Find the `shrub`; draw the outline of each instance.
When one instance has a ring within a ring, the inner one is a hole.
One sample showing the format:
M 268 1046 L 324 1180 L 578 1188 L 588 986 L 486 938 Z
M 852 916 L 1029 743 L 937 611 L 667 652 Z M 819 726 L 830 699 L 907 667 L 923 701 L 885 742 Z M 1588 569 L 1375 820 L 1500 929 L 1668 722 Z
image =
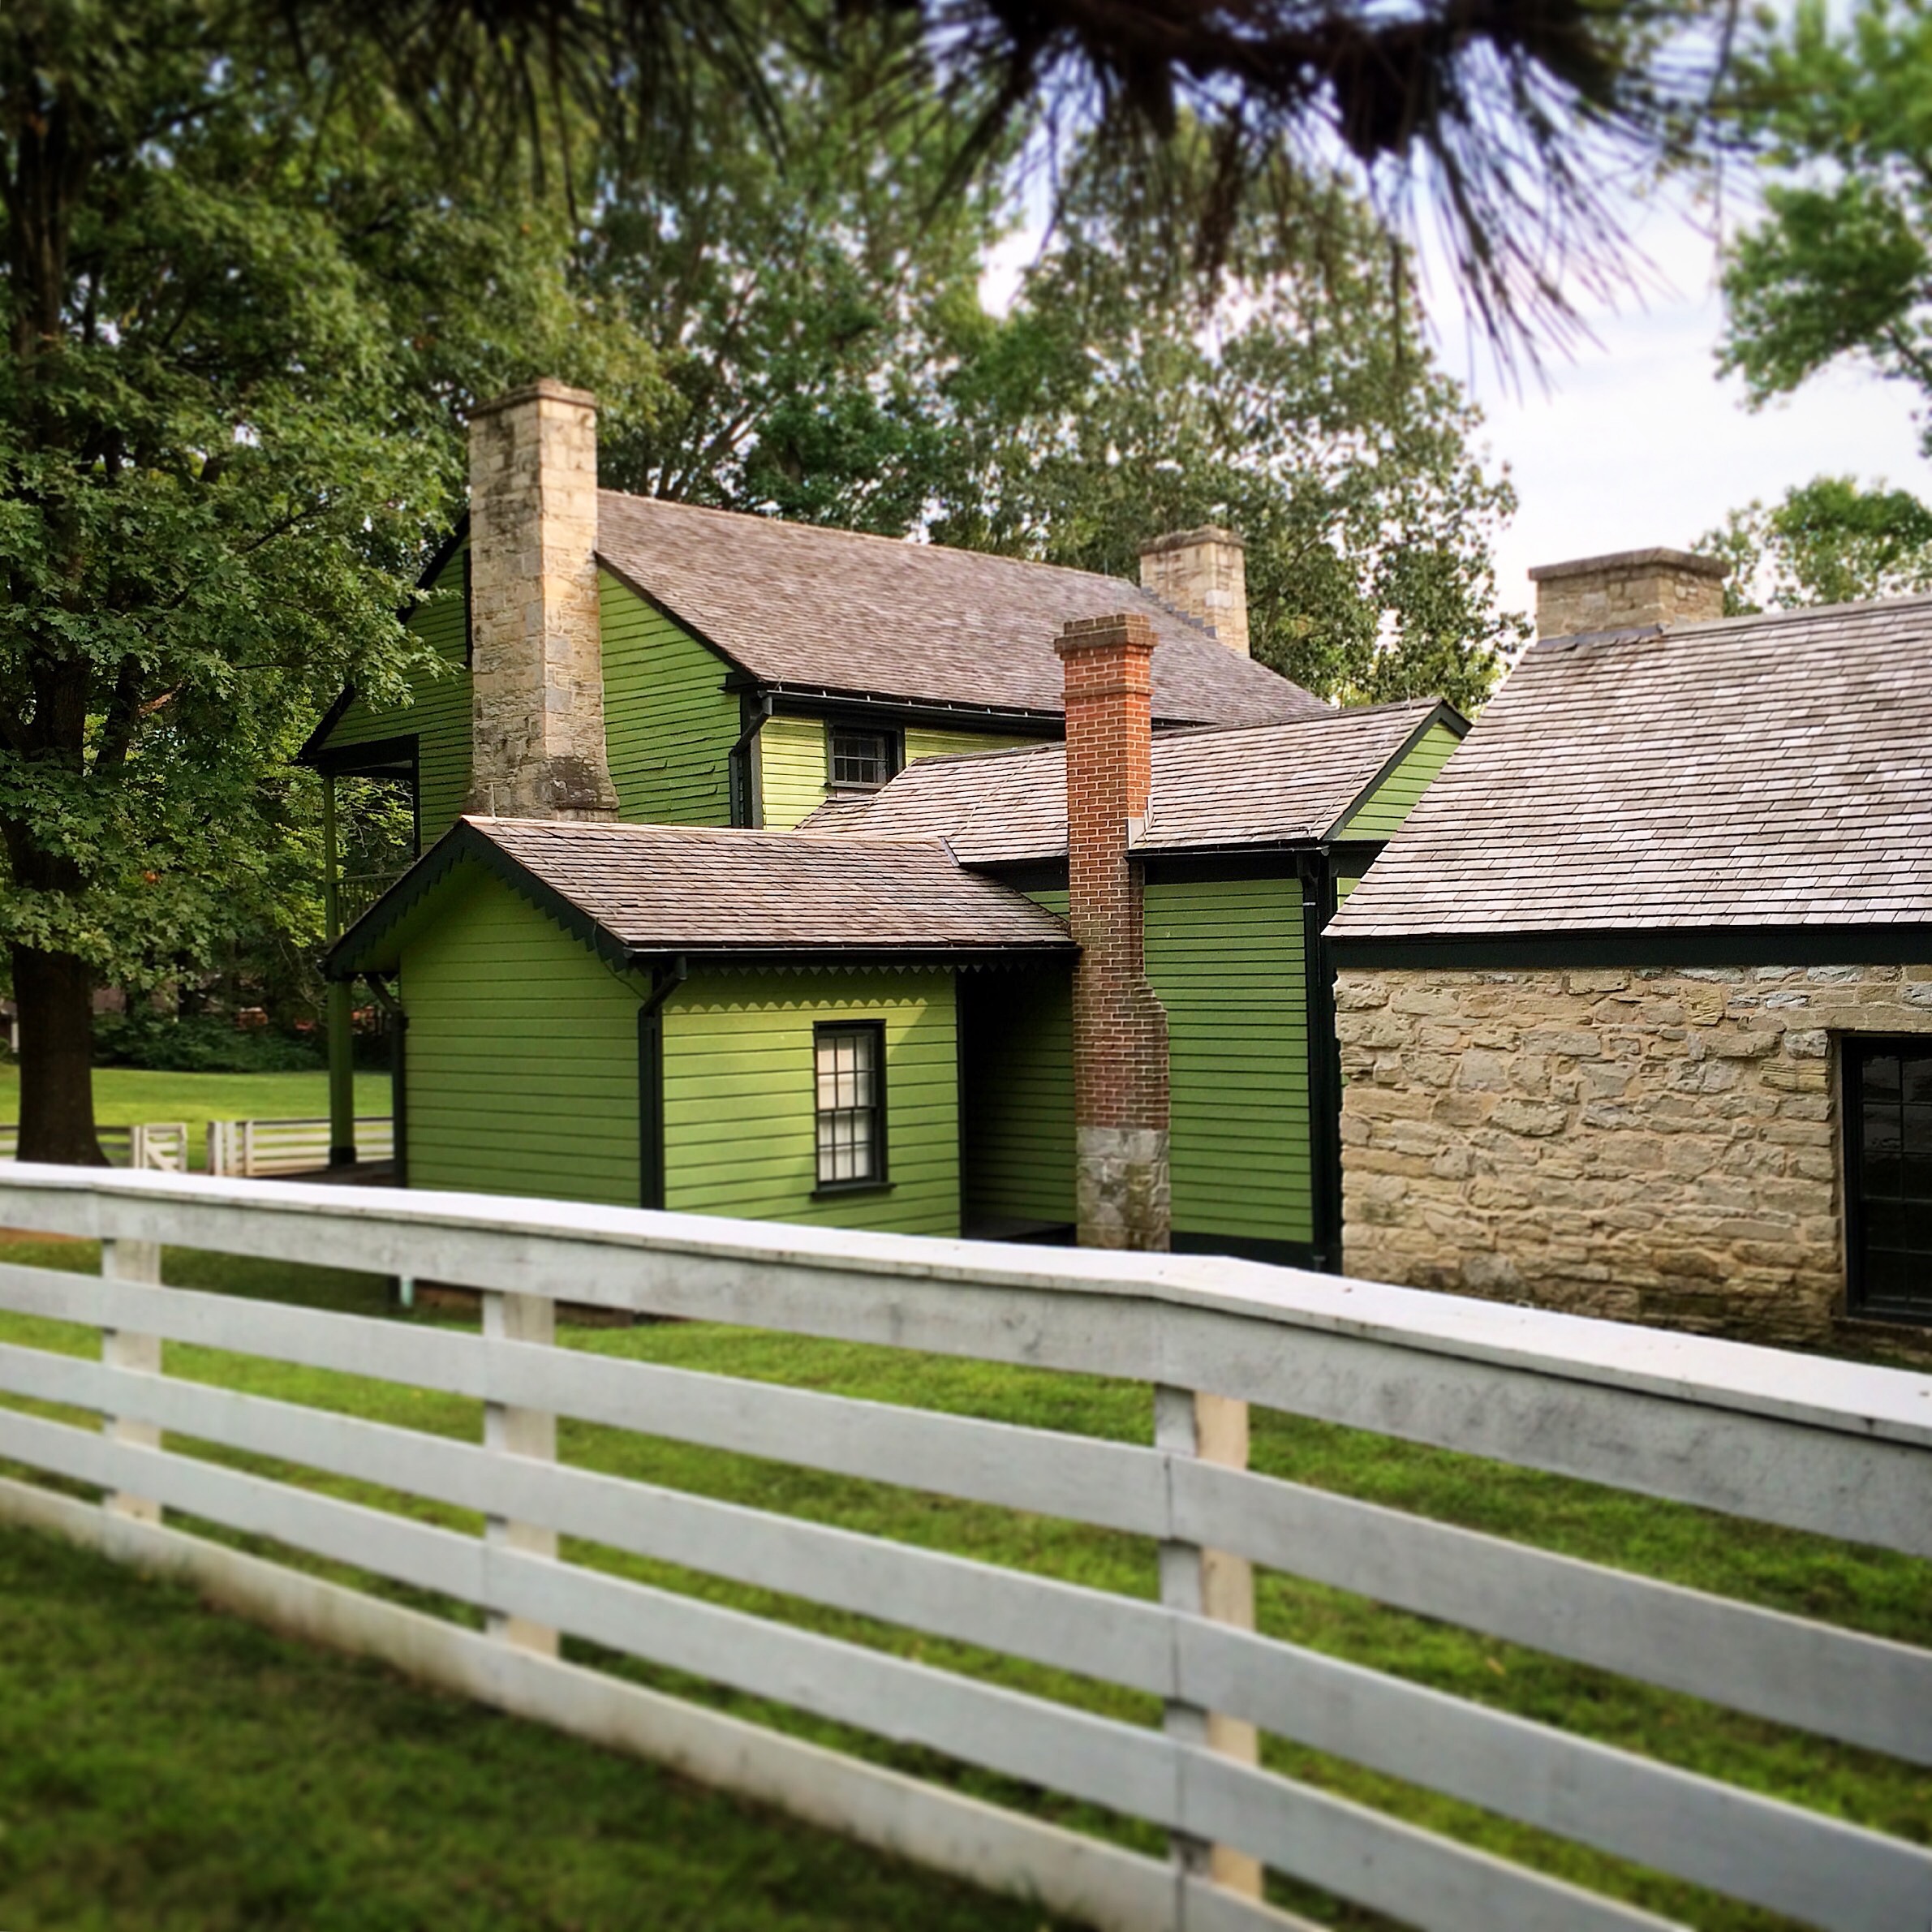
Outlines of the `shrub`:
M 242 1029 L 230 1019 L 208 1013 L 178 1018 L 147 1010 L 97 1015 L 95 1025 L 96 1064 L 184 1073 L 256 1073 L 312 1071 L 325 1063 L 320 1043 L 297 1039 L 266 1029 Z

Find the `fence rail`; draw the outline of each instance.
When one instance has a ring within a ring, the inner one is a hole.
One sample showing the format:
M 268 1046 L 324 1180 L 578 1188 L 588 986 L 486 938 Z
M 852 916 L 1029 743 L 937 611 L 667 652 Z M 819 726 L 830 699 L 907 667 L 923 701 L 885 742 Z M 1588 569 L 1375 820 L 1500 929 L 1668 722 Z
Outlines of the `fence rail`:
M 331 1124 L 327 1118 L 211 1120 L 208 1126 L 208 1172 L 212 1175 L 248 1177 L 282 1175 L 321 1169 L 328 1166 L 331 1147 Z M 355 1131 L 357 1155 L 363 1161 L 385 1161 L 394 1156 L 393 1122 L 389 1116 L 356 1117 Z
M 110 1164 L 133 1168 L 184 1173 L 189 1168 L 189 1130 L 184 1122 L 161 1122 L 97 1127 L 97 1139 Z M 11 1161 L 17 1159 L 19 1130 L 18 1123 L 0 1123 L 0 1160 Z
M 1891 1548 L 1932 1555 L 1932 1386 L 1923 1377 L 1233 1263 L 1031 1251 L 579 1207 L 18 1168 L 0 1177 L 0 1220 L 105 1241 L 99 1278 L 0 1263 L 0 1307 L 93 1325 L 109 1338 L 99 1362 L 0 1345 L 0 1392 L 97 1412 L 105 1433 L 0 1408 L 0 1456 L 101 1490 L 99 1506 L 0 1482 L 0 1508 L 196 1574 L 297 1627 L 329 1631 L 517 1708 L 642 1748 L 844 1829 L 1108 1926 L 1234 1931 L 1293 1923 L 1241 1890 L 1249 1864 L 1274 1867 L 1416 1926 L 1455 1931 L 1658 1926 L 1658 1917 L 1257 1766 L 1228 1726 L 1267 1731 L 1811 1925 L 1867 1932 L 1932 1923 L 1932 1851 L 1848 1822 L 1240 1628 L 1203 1595 L 1200 1551 L 1270 1566 L 1921 1764 L 1932 1763 L 1932 1653 L 1512 1544 L 1217 1462 L 1202 1398 L 1269 1405 Z M 1163 1422 L 1151 1447 L 1108 1442 L 561 1349 L 549 1345 L 556 1298 L 1151 1382 Z M 1164 1600 L 1141 1600 L 558 1463 L 559 1415 L 1104 1526 L 1159 1540 Z M 1153 1822 L 1176 1836 L 1169 1866 L 1071 1835 L 557 1661 L 560 1632 Z M 582 1539 L 1154 1694 L 1169 1713 L 1164 1728 L 1142 1728 L 562 1560 L 558 1538 Z M 469 1284 L 485 1296 L 481 1335 L 437 1331 L 161 1285 L 161 1242 Z M 467 1444 L 161 1374 L 162 1343 L 191 1343 L 473 1397 L 486 1405 L 484 1441 Z M 167 1509 L 252 1533 L 485 1610 L 480 1637 L 164 1528 Z M 172 1451 L 166 1431 L 482 1513 L 485 1533 L 472 1537 Z

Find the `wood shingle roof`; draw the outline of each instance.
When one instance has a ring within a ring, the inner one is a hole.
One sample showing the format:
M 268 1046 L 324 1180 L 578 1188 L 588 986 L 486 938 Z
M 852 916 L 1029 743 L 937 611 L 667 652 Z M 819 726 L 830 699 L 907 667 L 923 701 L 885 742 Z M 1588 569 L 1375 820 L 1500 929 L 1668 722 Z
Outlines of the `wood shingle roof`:
M 1322 707 L 1319 715 L 1291 723 L 1243 729 L 1164 734 L 1153 742 L 1151 808 L 1134 850 L 1148 854 L 1315 842 L 1332 837 L 1367 790 L 1444 708 L 1426 699 L 1344 711 Z M 1060 858 L 1066 854 L 1067 818 L 1064 747 L 1056 744 L 988 755 L 934 758 L 913 764 L 861 808 L 837 799 L 806 822 L 810 830 L 872 840 L 944 837 L 962 864 L 993 864 Z
M 1062 707 L 1062 668 L 1052 646 L 1065 622 L 1131 609 L 1147 613 L 1160 639 L 1154 659 L 1154 712 L 1162 721 L 1247 726 L 1325 713 L 1327 708 L 1306 691 L 1225 645 L 1136 586 L 1104 575 L 934 545 L 919 544 L 609 492 L 600 492 L 598 551 L 601 561 L 763 684 L 878 696 L 911 704 L 1059 713 Z
M 1757 927 L 1908 926 L 1932 921 L 1932 598 L 1919 597 L 1724 621 L 1697 626 L 1547 640 L 1531 648 L 1330 930 L 1338 942 Z
M 345 935 L 329 957 L 332 977 L 388 964 L 402 927 L 430 891 L 466 859 L 481 863 L 617 962 L 651 955 L 927 957 L 1072 951 L 1066 923 L 1004 884 L 962 869 L 940 841 L 876 841 L 724 828 L 465 817 Z

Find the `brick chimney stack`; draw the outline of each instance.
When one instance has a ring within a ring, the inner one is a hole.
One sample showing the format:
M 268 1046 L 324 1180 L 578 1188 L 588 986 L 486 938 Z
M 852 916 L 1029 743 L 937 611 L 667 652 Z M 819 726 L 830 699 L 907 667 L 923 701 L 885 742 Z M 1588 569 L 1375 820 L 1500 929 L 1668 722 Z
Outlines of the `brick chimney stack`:
M 1537 624 L 1538 637 L 1567 636 L 1663 625 L 1677 626 L 1710 622 L 1723 617 L 1725 566 L 1718 559 L 1673 549 L 1650 548 L 1534 567 L 1528 574 L 1537 587 Z
M 1245 657 L 1251 654 L 1245 570 L 1245 545 L 1241 538 L 1228 530 L 1211 525 L 1164 536 L 1145 546 L 1139 553 L 1140 585 L 1166 604 L 1210 627 L 1218 639 Z
M 466 810 L 486 815 L 580 820 L 614 819 L 617 802 L 609 772 L 605 741 L 597 563 L 596 405 L 593 396 L 544 378 L 478 407 L 471 418 L 471 632 L 473 686 L 471 785 Z
M 1168 1034 L 1165 1013 L 1143 975 L 1141 890 L 1129 858 L 1130 841 L 1147 816 L 1151 788 L 1152 625 L 1142 613 L 1127 613 L 1067 623 L 1055 647 L 1064 664 L 1070 915 L 1073 934 L 1082 950 L 1072 992 L 1078 1234 L 1082 1246 L 1165 1251 L 1169 1244 Z

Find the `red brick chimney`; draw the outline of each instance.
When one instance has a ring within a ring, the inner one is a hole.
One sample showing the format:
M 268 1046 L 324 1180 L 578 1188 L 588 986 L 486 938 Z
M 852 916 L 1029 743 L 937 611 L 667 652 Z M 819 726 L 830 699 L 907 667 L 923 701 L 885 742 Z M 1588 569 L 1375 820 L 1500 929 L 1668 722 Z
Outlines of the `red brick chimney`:
M 1086 1246 L 1165 1251 L 1169 1244 L 1168 1034 L 1165 1013 L 1143 975 L 1141 889 L 1128 856 L 1130 840 L 1147 815 L 1151 787 L 1152 625 L 1139 613 L 1069 622 L 1055 646 L 1064 663 L 1070 922 L 1082 953 L 1074 981 L 1073 1013 L 1079 1241 Z

